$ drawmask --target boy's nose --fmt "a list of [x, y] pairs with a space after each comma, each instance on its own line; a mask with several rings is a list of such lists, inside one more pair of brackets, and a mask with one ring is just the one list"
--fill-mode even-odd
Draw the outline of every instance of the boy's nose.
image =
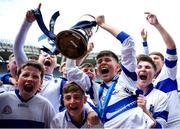
[[30, 76], [26, 79], [29, 80], [33, 80], [33, 78], [34, 77]]
[[73, 103], [75, 102], [75, 99], [73, 98], [71, 98], [70, 102]]

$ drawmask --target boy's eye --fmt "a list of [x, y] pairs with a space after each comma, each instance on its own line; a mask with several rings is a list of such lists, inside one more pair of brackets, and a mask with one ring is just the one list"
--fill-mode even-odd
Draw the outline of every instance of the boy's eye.
[[141, 69], [142, 67], [143, 66], [139, 65], [138, 64], [137, 69]]
[[30, 75], [27, 73], [22, 74], [23, 77], [28, 77]]
[[82, 95], [78, 94], [77, 96], [76, 94], [73, 98], [76, 100], [78, 100], [82, 99]]
[[51, 58], [55, 58], [55, 56], [53, 55], [51, 55]]
[[76, 100], [80, 100], [82, 98], [79, 96], [75, 96], [74, 99]]
[[66, 100], [70, 100], [71, 98], [71, 96], [65, 96], [64, 99]]
[[98, 60], [97, 62], [99, 65], [102, 61], [103, 60]]
[[33, 75], [34, 80], [35, 79], [39, 79], [40, 77], [37, 75]]
[[88, 70], [86, 69], [84, 69], [84, 72], [88, 72]]
[[90, 69], [91, 72], [93, 72], [93, 69]]
[[151, 66], [147, 66], [144, 68], [148, 69], [151, 69]]

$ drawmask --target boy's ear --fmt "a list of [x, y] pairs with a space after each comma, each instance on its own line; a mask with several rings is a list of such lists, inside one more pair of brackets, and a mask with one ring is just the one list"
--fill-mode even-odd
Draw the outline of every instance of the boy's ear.
[[121, 65], [119, 64], [117, 64], [117, 72], [120, 72], [121, 70]]
[[9, 65], [9, 64], [6, 65], [7, 71], [8, 71], [10, 66]]
[[84, 96], [84, 105], [87, 101], [87, 96]]

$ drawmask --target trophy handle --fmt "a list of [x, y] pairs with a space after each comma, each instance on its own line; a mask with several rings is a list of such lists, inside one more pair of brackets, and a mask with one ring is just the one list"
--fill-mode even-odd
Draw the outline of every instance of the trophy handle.
[[[96, 22], [96, 19], [93, 15], [89, 14], [86, 14], [82, 15], [79, 19], [83, 18], [81, 17], [87, 16], [92, 17]], [[98, 24], [95, 31], [96, 32], [97, 32], [99, 28]]]

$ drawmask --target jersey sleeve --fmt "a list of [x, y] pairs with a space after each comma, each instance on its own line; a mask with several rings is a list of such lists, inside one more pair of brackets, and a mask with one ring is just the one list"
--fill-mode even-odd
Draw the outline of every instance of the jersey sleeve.
[[129, 35], [124, 32], [120, 32], [117, 36], [117, 39], [122, 43], [121, 58], [121, 67], [122, 71], [121, 72], [121, 76], [128, 89], [135, 90], [136, 88], [137, 76], [135, 71], [137, 62], [136, 58], [135, 45], [134, 41], [133, 40]]
[[167, 72], [168, 76], [172, 78], [173, 80], [176, 79], [177, 71], [177, 54], [176, 49], [170, 50], [171, 49], [167, 49], [165, 57], [165, 65], [167, 69]]
[[73, 81], [77, 83], [77, 84], [81, 86], [81, 87], [84, 91], [88, 91], [90, 89], [91, 85], [91, 81], [87, 74], [86, 74], [76, 66], [76, 61], [71, 59], [67, 59], [66, 63], [67, 79], [69, 81]]
[[143, 46], [143, 54], [148, 55], [149, 53], [149, 49], [147, 41], [144, 41], [142, 42]]
[[18, 33], [16, 38], [15, 41], [14, 45], [13, 46], [13, 53], [14, 53], [17, 66], [18, 67], [20, 67], [20, 65], [26, 62], [27, 62], [28, 59], [25, 53], [24, 48], [24, 47], [26, 36], [30, 27], [32, 23], [30, 23], [26, 21], [24, 21], [20, 29], [19, 33]]
[[174, 90], [177, 90], [177, 84], [176, 80], [177, 74], [177, 56], [176, 49], [171, 50], [169, 49], [168, 48], [166, 52], [164, 64], [161, 71], [153, 83], [154, 83], [155, 87], [166, 93]]
[[168, 112], [169, 114], [168, 109], [168, 98], [166, 94], [162, 95], [164, 96], [158, 97], [159, 100], [153, 114], [153, 116], [156, 120], [157, 123], [155, 128], [160, 127], [165, 128], [167, 126]]

